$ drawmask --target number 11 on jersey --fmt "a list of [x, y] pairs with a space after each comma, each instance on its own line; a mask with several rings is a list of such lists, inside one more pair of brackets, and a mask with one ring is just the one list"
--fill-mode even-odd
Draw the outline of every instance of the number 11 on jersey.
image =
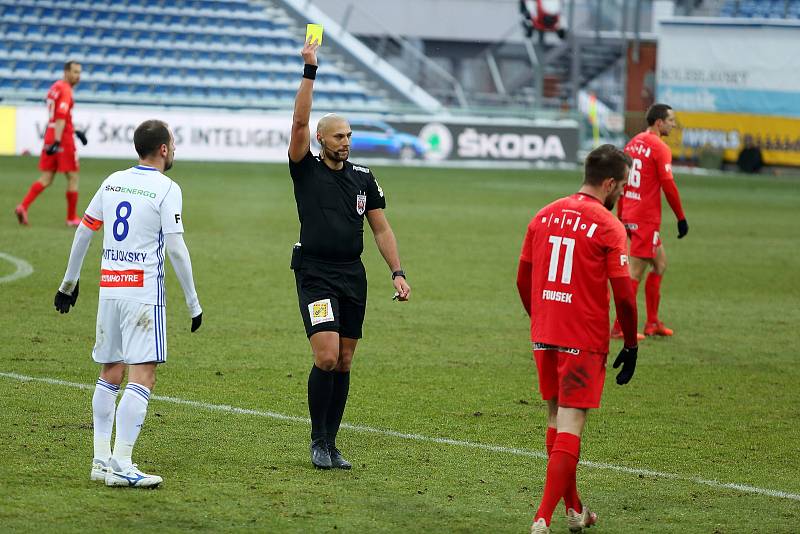
[[548, 240], [553, 246], [551, 253], [547, 281], [552, 282], [556, 281], [562, 243], [565, 248], [564, 261], [561, 274], [561, 283], [570, 284], [571, 278], [575, 240], [571, 238], [556, 236], [549, 236]]

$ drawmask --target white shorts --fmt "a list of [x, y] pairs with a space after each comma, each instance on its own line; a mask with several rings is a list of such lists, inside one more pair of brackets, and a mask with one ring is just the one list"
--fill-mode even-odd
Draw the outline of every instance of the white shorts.
[[165, 363], [167, 354], [165, 306], [155, 305], [126, 300], [99, 299], [96, 333], [96, 341], [92, 355], [96, 363], [112, 363], [123, 362], [127, 364], [156, 363]]

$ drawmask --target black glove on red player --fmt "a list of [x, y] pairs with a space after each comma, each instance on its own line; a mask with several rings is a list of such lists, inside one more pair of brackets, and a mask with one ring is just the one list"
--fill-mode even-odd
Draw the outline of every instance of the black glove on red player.
[[678, 238], [680, 239], [687, 235], [689, 230], [688, 224], [686, 219], [682, 219], [677, 222], [678, 230]]
[[47, 155], [51, 155], [55, 154], [58, 150], [60, 143], [59, 141], [56, 141], [51, 144], [46, 146], [45, 148], [45, 152]]
[[616, 381], [618, 385], [625, 385], [630, 381], [634, 374], [636, 366], [638, 351], [638, 346], [634, 347], [623, 347], [619, 353], [613, 364], [613, 368], [615, 369], [622, 365], [622, 370], [616, 375]]

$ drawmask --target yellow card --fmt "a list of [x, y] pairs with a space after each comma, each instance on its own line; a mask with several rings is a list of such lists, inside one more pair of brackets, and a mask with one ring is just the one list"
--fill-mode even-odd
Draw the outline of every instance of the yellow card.
[[323, 31], [323, 26], [318, 24], [307, 24], [306, 42], [310, 41], [318, 41], [318, 45], [322, 45]]

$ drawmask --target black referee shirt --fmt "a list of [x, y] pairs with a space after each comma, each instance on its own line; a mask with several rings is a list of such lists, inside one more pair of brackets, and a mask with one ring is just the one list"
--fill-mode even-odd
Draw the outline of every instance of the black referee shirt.
[[304, 256], [332, 262], [349, 262], [358, 260], [363, 250], [363, 216], [369, 210], [385, 208], [385, 198], [370, 169], [345, 161], [342, 169], [338, 171], [332, 170], [318, 157], [309, 151], [301, 161], [296, 163], [289, 160], [290, 173], [293, 180], [295, 197], [301, 226], [300, 239]]

